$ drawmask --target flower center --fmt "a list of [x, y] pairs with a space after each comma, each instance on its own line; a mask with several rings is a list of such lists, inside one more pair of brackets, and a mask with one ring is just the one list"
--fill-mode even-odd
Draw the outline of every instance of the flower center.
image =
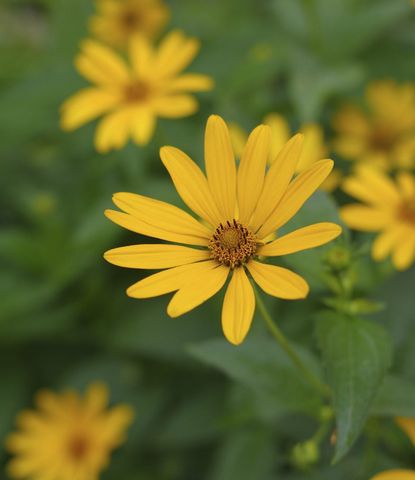
[[415, 226], [415, 199], [412, 199], [414, 200], [405, 203], [400, 206], [399, 215], [400, 219], [405, 222], [409, 223]]
[[389, 128], [381, 125], [374, 128], [370, 138], [372, 147], [377, 151], [388, 151], [392, 149], [395, 143], [396, 139], [396, 134]]
[[128, 30], [128, 31], [132, 31], [136, 29], [139, 26], [140, 22], [140, 15], [135, 11], [125, 11], [121, 16], [120, 21], [124, 28]]
[[125, 102], [130, 103], [139, 102], [145, 100], [149, 96], [150, 90], [148, 85], [141, 81], [137, 81], [125, 87], [124, 94]]
[[211, 252], [211, 256], [221, 264], [233, 268], [241, 265], [249, 260], [256, 252], [257, 244], [256, 236], [240, 223], [233, 218], [232, 222], [227, 221], [225, 225], [221, 224], [218, 226], [210, 241], [208, 246]]
[[68, 446], [68, 451], [71, 458], [75, 461], [79, 461], [83, 459], [89, 449], [89, 443], [87, 438], [83, 435], [78, 434], [70, 439]]

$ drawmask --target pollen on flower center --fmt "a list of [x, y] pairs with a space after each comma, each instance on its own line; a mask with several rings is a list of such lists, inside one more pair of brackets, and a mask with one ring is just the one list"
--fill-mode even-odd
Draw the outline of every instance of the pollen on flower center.
[[150, 89], [148, 85], [143, 82], [137, 81], [129, 85], [125, 88], [124, 92], [124, 96], [127, 103], [139, 102], [146, 99], [150, 93]]
[[87, 439], [84, 435], [77, 435], [70, 439], [68, 446], [68, 452], [70, 456], [73, 460], [78, 461], [84, 458], [89, 448], [89, 443]]
[[246, 262], [255, 254], [257, 246], [257, 240], [255, 234], [251, 232], [234, 218], [232, 222], [227, 221], [225, 225], [221, 224], [218, 226], [210, 241], [208, 246], [211, 252], [211, 256], [221, 264], [233, 268], [241, 265]]

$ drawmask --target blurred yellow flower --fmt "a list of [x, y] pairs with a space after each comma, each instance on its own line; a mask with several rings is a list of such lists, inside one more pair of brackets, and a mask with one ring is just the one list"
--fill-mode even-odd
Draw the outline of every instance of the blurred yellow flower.
[[392, 255], [392, 261], [397, 269], [402, 270], [411, 266], [415, 258], [415, 177], [407, 172], [401, 172], [397, 175], [395, 184], [385, 173], [372, 167], [360, 165], [357, 169], [355, 174], [344, 181], [343, 188], [347, 193], [365, 204], [352, 204], [341, 208], [341, 217], [348, 226], [354, 229], [369, 232], [380, 232], [372, 246], [372, 256], [377, 261], [384, 260], [388, 255]]
[[104, 153], [112, 149], [120, 149], [125, 145], [130, 137], [140, 146], [148, 143], [154, 132], [157, 117], [174, 118], [184, 117], [193, 114], [198, 108], [197, 100], [188, 92], [211, 90], [213, 82], [209, 76], [198, 74], [179, 74], [194, 58], [199, 48], [199, 42], [194, 38], [187, 38], [181, 31], [173, 31], [163, 39], [158, 49], [154, 49], [147, 39], [141, 35], [136, 35], [131, 38], [129, 46], [129, 65], [111, 49], [93, 40], [87, 40], [82, 43], [82, 52], [75, 58], [75, 64], [79, 72], [87, 79], [96, 85], [80, 91], [67, 100], [62, 107], [61, 127], [65, 130], [73, 130], [98, 117], [104, 115], [96, 130], [95, 145], [99, 152]]
[[84, 398], [74, 391], [67, 391], [59, 395], [46, 390], [38, 393], [35, 400], [37, 409], [24, 411], [20, 413], [17, 419], [18, 431], [9, 435], [6, 442], [7, 448], [14, 456], [8, 465], [8, 473], [12, 478], [19, 479], [96, 480], [100, 472], [108, 465], [111, 451], [124, 442], [126, 429], [132, 423], [133, 413], [130, 407], [123, 405], [108, 408], [108, 391], [105, 385], [97, 383], [89, 386]]
[[139, 32], [149, 38], [154, 38], [165, 26], [170, 17], [170, 13], [168, 8], [164, 2], [160, 0], [96, 0], [97, 14], [91, 17], [90, 24], [91, 33], [97, 38], [105, 43], [118, 47], [127, 47], [129, 41], [132, 35]]
[[[304, 142], [302, 152], [296, 170], [297, 174], [307, 168], [320, 159], [326, 156], [328, 152], [327, 147], [324, 142], [324, 133], [320, 125], [316, 123], [303, 124], [299, 131], [304, 134]], [[270, 113], [264, 118], [263, 123], [271, 128], [271, 145], [269, 161], [271, 164], [279, 152], [290, 138], [292, 134], [288, 123], [284, 117], [276, 113]], [[230, 127], [232, 142], [236, 155], [240, 158], [247, 138], [247, 133], [238, 125], [233, 122]], [[341, 173], [335, 169], [321, 186], [321, 188], [327, 191], [333, 191], [340, 183]]]
[[368, 85], [365, 95], [366, 110], [354, 105], [345, 105], [335, 116], [333, 120], [333, 126], [338, 135], [334, 142], [334, 150], [345, 158], [389, 170], [395, 168], [412, 168], [415, 164], [415, 84], [409, 83], [399, 85], [392, 81], [377, 81]]
[[[391, 470], [380, 473], [371, 478], [371, 480], [415, 480], [415, 471], [409, 470], [404, 470], [400, 469], [398, 470]], [[400, 417], [396, 419], [398, 424], [404, 431], [408, 436], [415, 446], [415, 418], [408, 418]]]
[[267, 172], [266, 167], [271, 146], [271, 134], [269, 126], [259, 125], [249, 136], [237, 170], [228, 127], [220, 117], [212, 115], [207, 122], [205, 137], [205, 159], [206, 175], [182, 150], [169, 146], [161, 148], [161, 158], [181, 198], [200, 220], [169, 204], [133, 193], [116, 193], [112, 200], [123, 212], [107, 210], [106, 216], [119, 225], [137, 233], [180, 244], [193, 245], [197, 248], [168, 244], [142, 244], [112, 249], [105, 253], [106, 260], [118, 266], [143, 269], [165, 269], [133, 284], [126, 293], [133, 298], [148, 298], [176, 291], [166, 310], [171, 317], [182, 315], [206, 301], [221, 289], [231, 273], [231, 278], [226, 291], [222, 311], [222, 325], [225, 336], [232, 344], [240, 344], [248, 333], [255, 309], [254, 291], [247, 273], [268, 294], [285, 299], [299, 299], [307, 296], [309, 287], [303, 278], [288, 269], [260, 262], [260, 258], [284, 255], [319, 246], [337, 237], [342, 229], [334, 223], [319, 223], [302, 228], [267, 243], [265, 238], [288, 222], [331, 172], [333, 161], [323, 160], [315, 163], [291, 181], [300, 156], [303, 139], [301, 134], [296, 135], [283, 147]]

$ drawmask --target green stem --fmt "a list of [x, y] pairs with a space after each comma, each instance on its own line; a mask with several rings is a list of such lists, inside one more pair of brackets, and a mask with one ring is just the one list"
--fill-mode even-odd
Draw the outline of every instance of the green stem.
[[277, 342], [290, 358], [295, 365], [301, 372], [303, 376], [311, 386], [312, 386], [324, 397], [330, 397], [330, 392], [329, 387], [321, 382], [317, 376], [306, 366], [292, 347], [289, 341], [277, 325], [273, 321], [265, 305], [256, 288], [254, 288], [257, 305], [261, 314], [271, 333]]

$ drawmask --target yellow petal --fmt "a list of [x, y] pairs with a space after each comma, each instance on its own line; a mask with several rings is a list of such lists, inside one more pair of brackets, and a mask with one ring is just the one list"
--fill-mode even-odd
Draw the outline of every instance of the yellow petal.
[[116, 248], [105, 252], [104, 257], [108, 262], [121, 267], [145, 269], [160, 269], [173, 267], [209, 259], [210, 255], [209, 250], [200, 250], [182, 246], [161, 244], [140, 244]]
[[71, 97], [62, 105], [61, 116], [61, 128], [65, 130], [73, 130], [94, 119], [104, 113], [112, 109], [120, 103], [120, 96], [117, 92], [96, 88], [87, 88], [80, 91]]
[[206, 91], [211, 90], [214, 86], [214, 82], [212, 78], [206, 75], [200, 74], [188, 73], [190, 74], [184, 74], [175, 78], [170, 80], [166, 86], [166, 90], [169, 92], [190, 91], [191, 92], [202, 91]]
[[404, 171], [397, 173], [397, 182], [401, 191], [403, 196], [409, 199], [415, 197], [415, 177], [411, 174], [408, 172], [402, 172]]
[[270, 295], [284, 299], [301, 299], [306, 297], [309, 291], [308, 285], [302, 277], [289, 270], [282, 267], [261, 263], [254, 261], [250, 261], [247, 265], [248, 269], [254, 280], [261, 288], [263, 290]]
[[168, 118], [179, 118], [191, 115], [198, 110], [198, 104], [195, 98], [190, 95], [180, 94], [182, 95], [168, 95], [157, 97], [151, 100], [151, 107], [158, 116]]
[[237, 158], [241, 158], [248, 138], [247, 134], [238, 124], [234, 123], [229, 123], [229, 129], [233, 150]]
[[210, 189], [219, 211], [222, 216], [221, 220], [224, 221], [233, 219], [235, 215], [236, 201], [236, 171], [235, 160], [228, 128], [226, 124], [222, 118], [216, 115], [211, 115], [208, 120], [205, 133], [205, 160], [207, 177]]
[[148, 79], [153, 74], [154, 52], [152, 46], [147, 38], [141, 34], [135, 34], [130, 38], [129, 49], [129, 53], [132, 66], [137, 78], [142, 79]]
[[414, 445], [415, 447], [415, 418], [409, 417], [397, 417], [395, 420], [400, 427], [406, 434], [410, 439]]
[[233, 272], [232, 277], [225, 294], [222, 312], [222, 327], [224, 334], [228, 341], [235, 345], [238, 345], [243, 342], [250, 328], [255, 308], [255, 298], [252, 286], [243, 268], [236, 268]]
[[288, 123], [285, 118], [281, 115], [274, 113], [270, 113], [264, 118], [263, 123], [267, 125], [271, 128], [271, 148], [270, 155], [269, 159], [271, 164], [275, 161], [277, 156], [281, 150], [290, 138], [290, 129]]
[[143, 146], [149, 143], [150, 140], [153, 135], [156, 124], [156, 119], [154, 113], [148, 108], [143, 107], [139, 108], [135, 108], [131, 116], [131, 133], [134, 140], [138, 145]]
[[371, 207], [369, 207], [359, 204], [344, 205], [340, 210], [340, 215], [342, 219], [350, 228], [369, 232], [381, 230], [391, 224], [391, 218], [388, 212]]
[[360, 166], [357, 170], [355, 175], [350, 178], [345, 180], [343, 187], [344, 191], [355, 198], [374, 205], [383, 205], [392, 206], [400, 202], [400, 195], [392, 181], [387, 175], [380, 171], [368, 166]]
[[324, 133], [322, 127], [316, 123], [309, 123], [302, 126], [301, 131], [304, 135], [304, 143], [302, 152], [296, 170], [301, 171], [310, 166], [315, 162], [323, 158], [328, 154], [327, 149], [324, 143]]
[[148, 298], [163, 295], [177, 290], [186, 284], [190, 283], [201, 274], [216, 267], [218, 262], [209, 260], [190, 264], [183, 265], [158, 272], [143, 279], [134, 284], [127, 289], [127, 295], [134, 298]]
[[107, 115], [107, 116], [102, 119], [97, 128], [95, 135], [95, 146], [98, 152], [102, 153], [106, 153], [112, 149], [121, 149], [127, 142], [131, 130], [132, 108], [123, 108]]
[[282, 226], [293, 217], [308, 199], [328, 176], [333, 168], [333, 160], [322, 160], [317, 162], [297, 176], [294, 181], [290, 184], [280, 202], [270, 216], [262, 226], [257, 234], [260, 239], [265, 237]]
[[[155, 238], [160, 238], [175, 242], [206, 246], [212, 234], [209, 229], [186, 212], [168, 203], [140, 195], [123, 192], [118, 192], [113, 197], [114, 203], [122, 210], [159, 231], [163, 238], [156, 234]], [[170, 232], [175, 235], [172, 239], [165, 236], [163, 232]], [[143, 232], [137, 232], [146, 235], [149, 233]]]
[[[131, 79], [130, 72], [122, 58], [111, 49], [96, 41], [92, 40], [84, 40], [81, 45], [81, 49], [82, 53], [76, 58], [76, 65], [80, 70], [80, 74], [87, 73], [87, 71], [81, 67], [85, 67], [85, 63], [83, 63], [83, 58], [87, 59], [86, 65], [93, 65], [95, 70], [90, 69], [88, 72], [91, 76], [93, 70], [96, 74], [89, 78], [93, 82], [108, 84], [125, 84]], [[106, 75], [107, 80], [103, 81]]]
[[258, 254], [264, 256], [276, 256], [289, 254], [308, 249], [320, 246], [332, 240], [341, 234], [342, 230], [339, 225], [332, 223], [325, 222], [315, 224], [301, 228], [281, 237], [270, 243], [262, 247], [258, 250]]
[[214, 201], [206, 179], [199, 167], [182, 151], [174, 147], [167, 146], [161, 148], [160, 153], [162, 161], [170, 175], [177, 191], [185, 203], [198, 215], [209, 223], [215, 228], [219, 225], [222, 220]]
[[[58, 395], [46, 389], [43, 389], [38, 391], [35, 398], [36, 406], [41, 410], [52, 416], [62, 416], [63, 412], [63, 406]], [[24, 427], [27, 428], [27, 425]]]
[[167, 310], [168, 315], [172, 317], [177, 317], [193, 309], [203, 303], [217, 293], [223, 286], [227, 278], [230, 268], [220, 265], [203, 273], [199, 272], [197, 277], [191, 280], [180, 288], [169, 303]]
[[390, 470], [378, 474], [371, 478], [370, 480], [415, 480], [415, 471], [405, 470]]
[[255, 128], [252, 132], [249, 137], [241, 158], [237, 176], [237, 193], [239, 213], [239, 218], [242, 223], [248, 224], [262, 191], [264, 182], [266, 164], [269, 156], [271, 136], [271, 132], [268, 126], [262, 125]]
[[395, 247], [392, 258], [395, 268], [399, 270], [405, 270], [409, 268], [413, 263], [415, 258], [415, 230], [413, 229], [407, 228], [405, 233], [399, 240]]
[[258, 230], [271, 214], [276, 207], [283, 196], [295, 171], [299, 156], [301, 152], [303, 141], [303, 134], [297, 134], [286, 143], [271, 166], [265, 179], [263, 190], [259, 199], [257, 207], [250, 223], [251, 227], [254, 231]]
[[89, 386], [85, 395], [85, 406], [89, 413], [90, 414], [96, 415], [102, 412], [108, 405], [109, 398], [109, 394], [108, 387], [104, 383], [96, 382]]
[[396, 225], [392, 225], [388, 227], [377, 236], [372, 245], [372, 255], [375, 261], [379, 261], [383, 260], [391, 253], [402, 234], [402, 229]]
[[190, 64], [196, 55], [200, 47], [200, 44], [198, 40], [194, 38], [187, 38], [181, 31], [175, 30], [166, 35], [164, 39], [161, 43], [156, 57], [155, 70], [158, 77], [165, 77], [172, 76], [184, 69]]

